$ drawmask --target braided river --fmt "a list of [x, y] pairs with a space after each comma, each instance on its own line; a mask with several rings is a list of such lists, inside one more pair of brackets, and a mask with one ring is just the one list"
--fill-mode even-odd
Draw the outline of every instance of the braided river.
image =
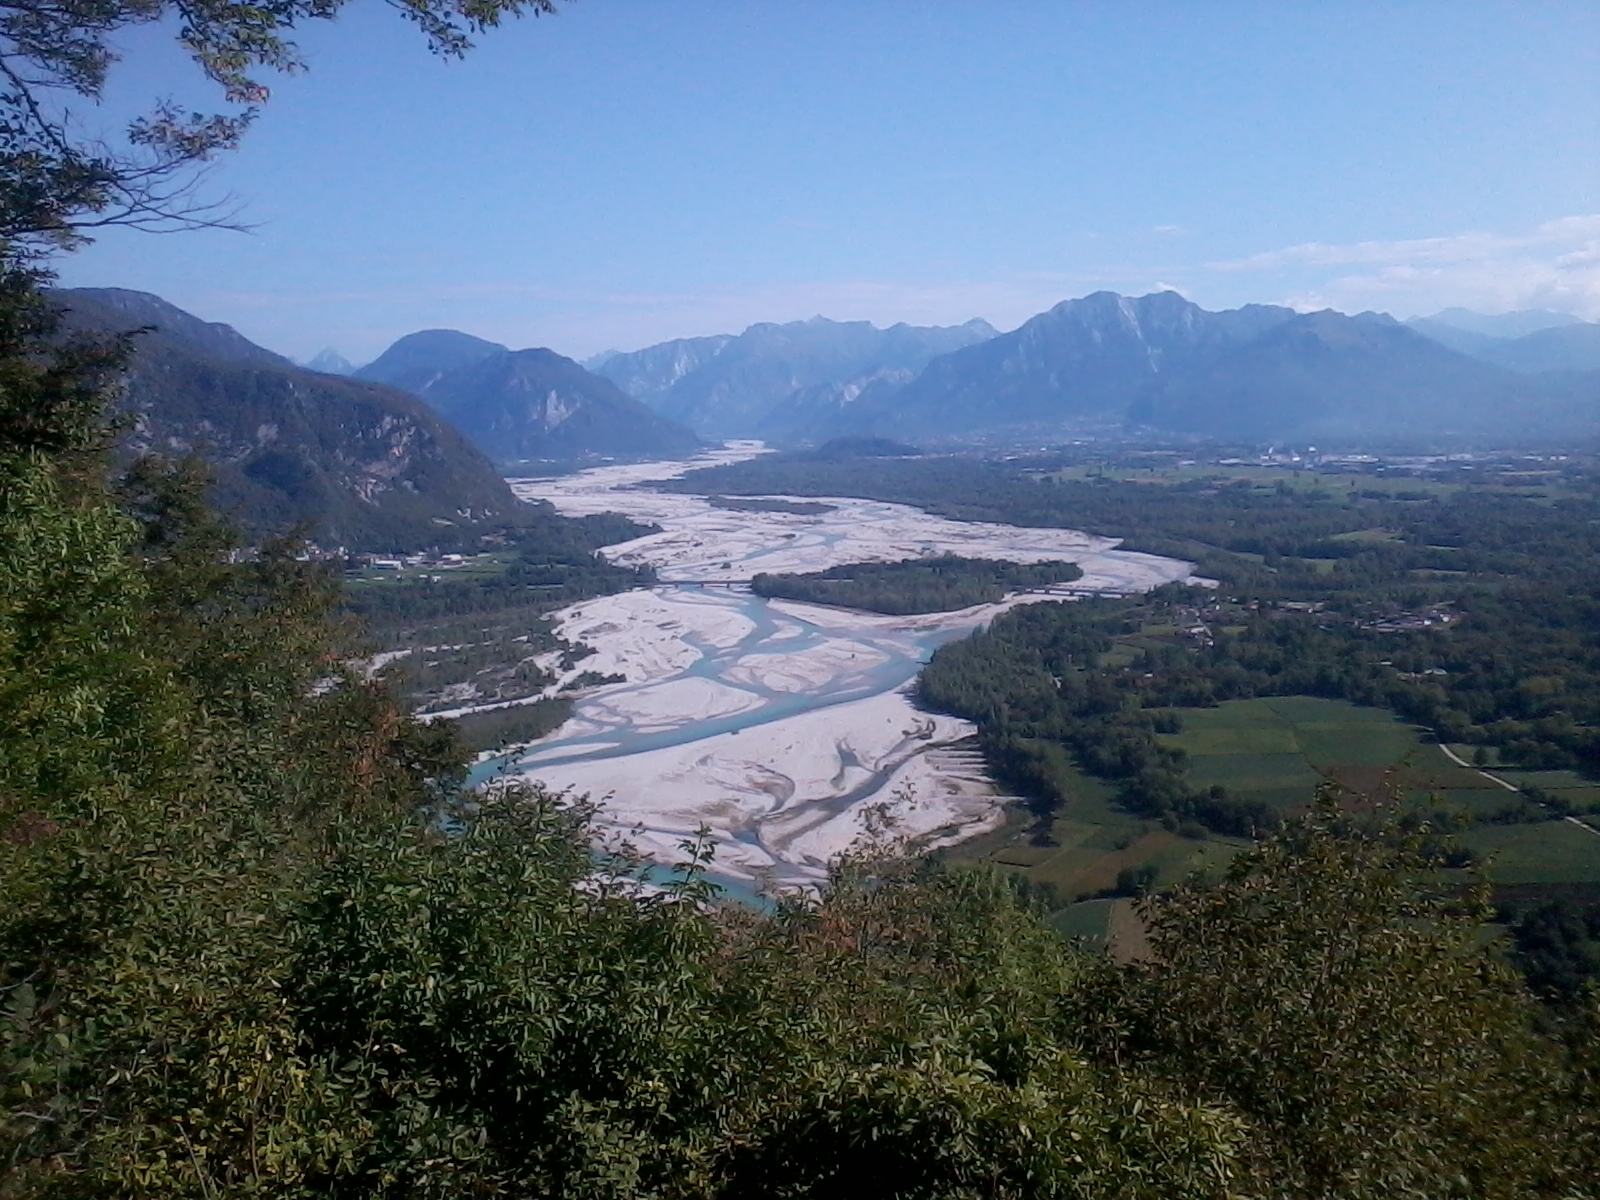
[[[601, 467], [559, 478], [511, 481], [520, 497], [547, 500], [566, 516], [617, 511], [662, 531], [602, 551], [614, 563], [654, 566], [658, 585], [580, 603], [555, 614], [560, 635], [595, 652], [562, 671], [554, 653], [541, 663], [558, 676], [550, 694], [585, 671], [626, 680], [580, 691], [571, 720], [528, 748], [479, 766], [479, 780], [502, 772], [600, 800], [600, 833], [627, 840], [650, 859], [669, 864], [682, 858], [681, 843], [708, 829], [716, 851], [710, 874], [737, 888], [811, 886], [826, 878], [829, 862], [865, 837], [925, 849], [962, 840], [1004, 822], [1003, 802], [966, 739], [975, 731], [969, 722], [918, 710], [910, 693], [917, 673], [938, 646], [977, 629], [1014, 604], [1098, 594], [1130, 594], [1191, 577], [1191, 563], [1116, 549], [1116, 541], [1075, 531], [946, 520], [906, 506], [843, 497], [822, 499], [826, 512], [733, 511], [700, 497], [650, 487], [691, 470], [764, 453], [759, 443], [732, 443], [692, 461]], [[1083, 568], [1081, 580], [957, 612], [901, 617], [755, 597], [747, 584], [756, 573], [813, 571], [849, 562], [902, 560], [934, 552], [1025, 562], [1069, 560]]]

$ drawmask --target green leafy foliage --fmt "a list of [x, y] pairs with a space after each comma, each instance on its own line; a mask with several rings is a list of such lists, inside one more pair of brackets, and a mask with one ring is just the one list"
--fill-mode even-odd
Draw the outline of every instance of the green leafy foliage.
[[360, 1157], [319, 1185], [338, 1195], [341, 1170], [355, 1179], [382, 1177], [410, 1194], [446, 1194], [489, 1182], [509, 1192], [589, 1196], [1036, 1195], [1221, 1196], [1239, 1126], [1226, 1113], [1087, 1064], [1064, 1048], [1053, 1032], [1058, 999], [1082, 970], [1074, 953], [1019, 908], [1002, 878], [906, 865], [860, 864], [821, 904], [788, 903], [773, 918], [705, 910], [676, 892], [640, 899], [624, 878], [577, 887], [592, 867], [581, 848], [582, 809], [501, 791], [476, 803], [457, 836], [399, 832], [367, 843], [336, 867], [308, 916], [290, 991], [303, 1012], [310, 1043], [344, 1067], [353, 1090], [384, 1098]]
[[1511, 927], [1515, 960], [1537, 995], [1567, 1003], [1582, 1002], [1588, 980], [1600, 977], [1600, 904], [1582, 904], [1559, 898], [1539, 903], [1527, 911], [1518, 911], [1514, 905], [1501, 905], [1497, 915]]
[[1226, 1102], [1252, 1122], [1254, 1169], [1274, 1195], [1362, 1197], [1401, 1194], [1479, 1197], [1578, 1194], [1593, 1181], [1559, 1148], [1545, 1156], [1536, 1148], [1593, 1136], [1593, 1114], [1561, 1108], [1559, 1053], [1531, 1033], [1530, 999], [1513, 975], [1480, 952], [1483, 903], [1471, 890], [1433, 883], [1439, 863], [1419, 837], [1352, 827], [1328, 799], [1315, 816], [1238, 859], [1221, 885], [1184, 887], [1145, 902], [1152, 958], [1127, 970], [1123, 1007], [1099, 1052], [1140, 1062]]
[[1080, 579], [1083, 571], [1075, 563], [1059, 562], [1024, 564], [937, 554], [924, 558], [885, 563], [850, 563], [807, 574], [757, 574], [750, 585], [756, 595], [843, 606], [894, 615], [951, 611], [1001, 600], [1010, 592]]
[[[39, 253], [81, 244], [90, 229], [114, 223], [149, 229], [191, 228], [226, 223], [228, 212], [193, 196], [193, 167], [236, 144], [270, 93], [258, 78], [262, 72], [295, 72], [305, 68], [291, 35], [298, 24], [335, 17], [343, 0], [276, 0], [244, 7], [229, 0], [100, 0], [62, 5], [20, 0], [0, 10], [0, 54], [5, 82], [0, 85], [0, 241], [8, 253]], [[128, 123], [119, 145], [88, 134], [71, 117], [75, 101], [98, 99], [128, 29], [168, 21], [181, 48], [220, 93], [229, 110], [215, 115], [191, 112], [166, 99]], [[457, 56], [470, 47], [470, 37], [517, 14], [555, 11], [551, 0], [407, 0], [395, 7], [422, 30], [434, 52]]]

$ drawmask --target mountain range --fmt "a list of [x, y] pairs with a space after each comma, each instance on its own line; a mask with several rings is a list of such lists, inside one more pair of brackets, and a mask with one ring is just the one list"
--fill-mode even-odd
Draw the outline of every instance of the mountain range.
[[305, 369], [249, 341], [227, 325], [206, 322], [151, 294], [121, 289], [61, 289], [52, 293], [71, 329], [105, 333], [141, 329], [122, 404], [132, 421], [125, 445], [128, 453], [202, 454], [214, 469], [216, 500], [251, 534], [277, 533], [305, 520], [320, 543], [357, 549], [406, 550], [458, 539], [517, 518], [521, 506], [486, 457], [423, 403], [401, 390]]
[[[1559, 314], [1529, 313], [1483, 319], [1483, 327], [1533, 331], [1508, 339], [1448, 324], [1455, 314], [1441, 313], [1435, 324], [1474, 340], [1475, 354], [1452, 348], [1427, 324], [1406, 326], [1383, 314], [1304, 313], [1264, 304], [1211, 313], [1170, 290], [1136, 298], [1105, 292], [1063, 302], [1004, 335], [979, 324], [930, 330], [901, 326], [889, 330], [817, 320], [781, 326], [755, 326], [736, 338], [695, 339], [607, 357], [596, 366], [662, 411], [672, 411], [704, 434], [818, 442], [840, 435], [878, 435], [924, 442], [948, 439], [1022, 440], [1136, 430], [1250, 441], [1309, 440], [1344, 442], [1592, 437], [1600, 432], [1600, 376], [1586, 356], [1596, 327]], [[917, 357], [941, 342], [966, 342], [913, 367]], [[894, 344], [907, 349], [892, 367]]]
[[912, 437], [932, 428], [946, 435], [1019, 427], [1091, 428], [1122, 425], [1155, 379], [1182, 373], [1294, 316], [1292, 310], [1257, 305], [1224, 313], [1209, 313], [1170, 291], [1133, 300], [1107, 291], [1062, 303], [1007, 333], [932, 360], [918, 378], [894, 392], [871, 397], [851, 414], [850, 425], [861, 431]]
[[1402, 324], [1383, 314], [1302, 313], [1264, 304], [1211, 313], [1171, 291], [1134, 298], [1105, 292], [1063, 302], [1004, 334], [980, 321], [945, 328], [822, 320], [753, 325], [740, 334], [684, 339], [592, 360], [593, 371], [548, 349], [514, 349], [455, 330], [425, 330], [402, 338], [356, 371], [330, 350], [306, 368], [145, 292], [76, 288], [53, 293], [74, 326], [103, 331], [142, 329], [124, 403], [134, 419], [128, 449], [202, 453], [215, 464], [219, 497], [250, 530], [266, 532], [313, 519], [319, 540], [360, 548], [400, 549], [456, 540], [477, 528], [516, 519], [521, 508], [493, 466], [692, 455], [708, 438], [751, 437], [812, 445], [841, 437], [886, 438], [926, 445], [955, 440], [1035, 443], [1066, 435], [1139, 432], [1251, 442], [1294, 441], [1328, 444], [1519, 442], [1600, 437], [1600, 326], [1545, 312], [1485, 318], [1449, 311]]
[[[1130, 421], [1155, 428], [1230, 439], [1311, 441], [1349, 444], [1377, 436], [1453, 442], [1492, 432], [1504, 436], [1565, 431], [1564, 391], [1553, 382], [1514, 374], [1459, 354], [1380, 314], [1351, 316], [1325, 311], [1291, 315], [1256, 336], [1223, 348], [1187, 369], [1158, 377], [1129, 411]], [[1600, 416], [1600, 386], [1595, 387], [1596, 416]]]
[[633, 353], [608, 356], [595, 370], [658, 412], [711, 438], [767, 438], [828, 437], [854, 402], [872, 390], [891, 390], [907, 384], [935, 357], [993, 338], [997, 332], [981, 319], [950, 327], [923, 327], [900, 324], [882, 330], [866, 322], [837, 322], [818, 317], [806, 321], [755, 324], [741, 334], [671, 341]]
[[678, 340], [593, 360], [592, 367], [641, 401], [711, 438], [758, 437], [782, 443], [819, 442], [842, 435], [884, 436], [923, 442], [952, 438], [1021, 439], [1143, 430], [1239, 440], [1490, 439], [1591, 436], [1600, 431], [1600, 327], [1556, 313], [1530, 312], [1488, 318], [1455, 309], [1404, 325], [1383, 314], [1304, 313], [1266, 304], [1210, 313], [1170, 290], [1136, 298], [1105, 292], [1063, 302], [1004, 335], [977, 321], [954, 327], [873, 326], [824, 320], [750, 326], [743, 334]]
[[1457, 308], [1401, 323], [1383, 314], [1304, 313], [1267, 304], [1211, 313], [1170, 290], [1136, 298], [1105, 292], [1066, 301], [1002, 335], [980, 319], [943, 328], [812, 320], [751, 325], [743, 332], [672, 340], [631, 352], [608, 352], [580, 365], [551, 351], [516, 351], [454, 330], [429, 330], [402, 338], [354, 376], [399, 386], [425, 399], [500, 462], [679, 455], [695, 448], [694, 435], [812, 445], [840, 436], [882, 436], [926, 442], [953, 439], [1021, 440], [1142, 430], [1238, 440], [1524, 439], [1586, 437], [1600, 433], [1600, 326], [1559, 312], [1528, 311], [1488, 316]]
[[397, 386], [423, 399], [501, 464], [556, 461], [573, 462], [598, 457], [671, 457], [693, 453], [704, 445], [693, 432], [623, 392], [615, 383], [548, 349], [509, 350], [505, 346], [451, 330], [429, 330], [401, 337], [376, 360], [354, 372], [355, 377]]
[[1406, 325], [1452, 349], [1516, 371], [1533, 372], [1559, 370], [1578, 371], [1600, 369], [1600, 324], [1583, 321], [1570, 315], [1536, 310], [1486, 316], [1457, 308], [1407, 321]]

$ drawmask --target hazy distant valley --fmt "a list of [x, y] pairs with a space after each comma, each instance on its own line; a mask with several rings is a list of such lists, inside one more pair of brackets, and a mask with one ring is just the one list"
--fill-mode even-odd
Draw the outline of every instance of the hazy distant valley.
[[[968, 442], [1039, 444], [1064, 436], [1173, 437], [1237, 441], [1471, 447], [1507, 441], [1592, 437], [1600, 428], [1600, 326], [1560, 314], [1531, 313], [1491, 319], [1457, 310], [1401, 323], [1381, 314], [1306, 313], [1260, 305], [1212, 314], [1170, 292], [1131, 299], [1106, 292], [1063, 303], [1005, 334], [978, 320], [954, 327], [872, 326], [864, 322], [811, 321], [754, 325], [741, 334], [691, 338], [589, 359], [583, 366], [662, 417], [707, 439], [758, 438], [779, 444], [816, 443], [846, 435], [878, 435], [926, 445]], [[459, 365], [444, 343], [461, 335], [440, 331], [407, 338], [357, 375], [406, 387], [481, 426], [495, 383], [439, 380]], [[610, 390], [569, 369], [544, 390], [568, 406], [618, 404]], [[617, 454], [619, 446], [593, 434], [519, 444], [500, 453], [557, 459], [583, 446]], [[413, 377], [394, 373], [411, 355]], [[667, 426], [650, 430], [666, 449]], [[428, 339], [438, 340], [437, 358], [429, 360]]]
[[450, 329], [411, 333], [359, 369], [330, 350], [305, 368], [148, 295], [113, 288], [56, 292], [78, 325], [109, 330], [155, 327], [141, 341], [128, 402], [135, 414], [134, 446], [174, 452], [197, 448], [218, 465], [220, 494], [251, 528], [284, 528], [298, 519], [322, 523], [318, 541], [372, 550], [423, 547], [506, 515], [514, 501], [493, 474], [687, 455], [728, 438], [756, 438], [781, 446], [817, 445], [838, 437], [880, 436], [923, 447], [1021, 449], [1077, 439], [1266, 446], [1289, 443], [1353, 450], [1468, 450], [1552, 442], [1586, 446], [1600, 433], [1600, 326], [1550, 312], [1487, 318], [1455, 309], [1402, 324], [1380, 314], [1305, 313], [1260, 304], [1212, 314], [1168, 291], [1134, 299], [1104, 292], [1063, 303], [1004, 334], [978, 319], [953, 328], [826, 321], [752, 325], [741, 334], [691, 338], [577, 362], [545, 348], [516, 350]]

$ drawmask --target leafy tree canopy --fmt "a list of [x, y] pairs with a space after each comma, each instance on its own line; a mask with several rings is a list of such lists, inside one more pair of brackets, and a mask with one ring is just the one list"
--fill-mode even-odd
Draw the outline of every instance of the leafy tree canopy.
[[[116, 224], [163, 230], [228, 222], [228, 211], [195, 195], [194, 167], [236, 144], [270, 94], [263, 78], [305, 69], [290, 34], [303, 21], [333, 19], [349, 0], [10, 0], [0, 5], [0, 241], [15, 253], [37, 254], [78, 244], [92, 228]], [[105, 142], [71, 112], [72, 101], [98, 100], [117, 58], [116, 37], [130, 27], [168, 23], [204, 77], [219, 87], [224, 111], [200, 114], [163, 101], [130, 123], [119, 146]], [[389, 0], [391, 6], [420, 29], [435, 53], [454, 56], [469, 50], [472, 37], [513, 16], [554, 12], [556, 0]]]

